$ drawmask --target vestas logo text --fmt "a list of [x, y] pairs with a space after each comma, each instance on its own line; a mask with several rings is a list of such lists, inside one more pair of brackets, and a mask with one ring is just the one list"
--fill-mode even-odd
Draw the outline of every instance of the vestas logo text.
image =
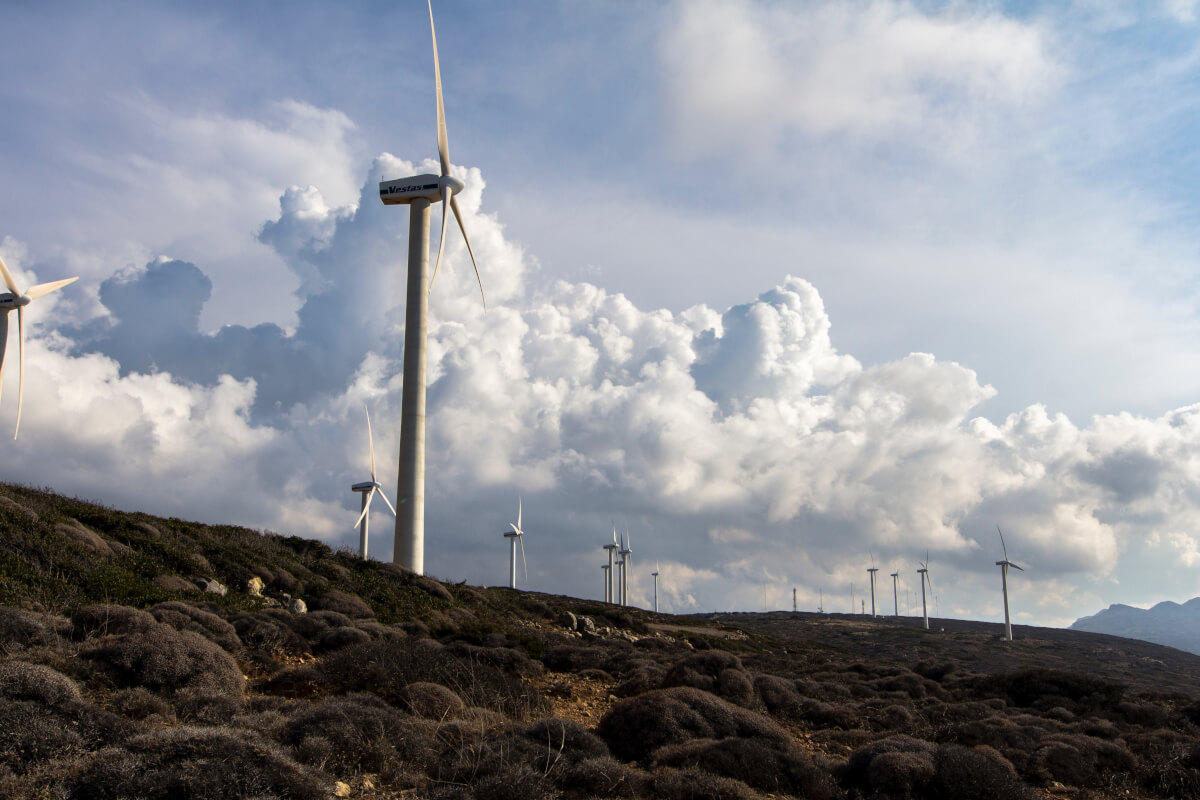
[[380, 195], [383, 196], [432, 190], [438, 189], [438, 183], [430, 184], [380, 187]]

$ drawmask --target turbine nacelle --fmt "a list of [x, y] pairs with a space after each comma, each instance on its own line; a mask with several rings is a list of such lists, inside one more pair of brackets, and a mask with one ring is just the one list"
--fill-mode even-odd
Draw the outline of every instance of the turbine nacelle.
[[27, 306], [32, 300], [30, 297], [6, 292], [0, 295], [0, 310], [10, 310]]
[[369, 481], [367, 482], [361, 482], [353, 484], [351, 488], [353, 492], [366, 492], [383, 489], [381, 484], [375, 481]]
[[426, 198], [432, 203], [442, 200], [444, 188], [449, 188], [451, 198], [466, 188], [463, 182], [451, 176], [442, 176], [431, 174], [423, 174], [399, 179], [380, 181], [379, 188], [381, 202], [386, 205], [410, 204], [416, 198]]

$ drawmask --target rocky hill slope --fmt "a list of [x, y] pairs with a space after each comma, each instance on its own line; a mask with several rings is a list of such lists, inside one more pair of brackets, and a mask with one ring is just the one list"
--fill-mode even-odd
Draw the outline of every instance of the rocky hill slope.
[[1160, 602], [1148, 610], [1121, 604], [1115, 604], [1095, 615], [1078, 619], [1070, 626], [1070, 630], [1089, 631], [1142, 640], [1175, 648], [1200, 655], [1200, 596], [1181, 604], [1169, 601]]
[[28, 488], [0, 485], [0, 796], [16, 798], [480, 798], [484, 800], [617, 797], [865, 800], [869, 798], [1200, 798], [1200, 658], [1176, 650], [1095, 634], [1018, 627], [1018, 642], [1001, 642], [995, 625], [937, 619], [929, 632], [912, 620], [780, 613], [667, 616], [569, 598], [440, 582], [293, 537], [126, 513]]

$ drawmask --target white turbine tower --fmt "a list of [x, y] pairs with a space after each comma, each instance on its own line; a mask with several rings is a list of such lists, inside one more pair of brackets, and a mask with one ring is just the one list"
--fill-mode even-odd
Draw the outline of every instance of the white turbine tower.
[[659, 573], [659, 565], [657, 561], [655, 571], [651, 573], [654, 580], [654, 612], [659, 613], [658, 594], [657, 586]]
[[614, 583], [616, 575], [614, 553], [618, 549], [617, 538], [617, 533], [614, 525], [612, 534], [613, 538], [611, 544], [607, 544], [603, 547], [608, 553], [608, 561], [606, 577], [606, 586], [605, 603], [615, 603]]
[[927, 583], [932, 594], [932, 587], [928, 575], [928, 562], [929, 558], [927, 550], [926, 562], [922, 562], [921, 568], [917, 570], [921, 577], [922, 603], [924, 628], [929, 630], [929, 620], [927, 611], [926, 592], [925, 591]]
[[364, 405], [367, 420], [370, 462], [371, 481], [367, 482], [362, 482], [351, 485], [352, 491], [361, 493], [361, 511], [360, 516], [355, 524], [360, 530], [360, 557], [365, 560], [368, 556], [369, 520], [370, 503], [377, 492], [396, 517], [396, 511], [382, 490], [382, 486], [376, 480], [375, 458], [374, 454], [372, 430], [368, 411]]
[[897, 618], [900, 616], [898, 610], [898, 571], [890, 574], [893, 578], [894, 598], [894, 614]]
[[516, 589], [516, 558], [517, 546], [519, 541], [523, 567], [526, 581], [528, 583], [527, 563], [525, 559], [525, 552], [523, 546], [522, 511], [522, 502], [519, 495], [518, 502], [518, 514], [516, 524], [509, 523], [511, 530], [502, 535], [510, 541], [509, 589]]
[[[441, 169], [441, 175], [428, 174], [380, 182], [380, 200], [386, 205], [409, 204], [410, 216], [401, 429], [398, 476], [398, 502], [406, 513], [397, 516], [393, 561], [419, 575], [424, 573], [424, 490], [426, 375], [426, 339], [428, 300], [444, 252], [449, 214], [445, 206], [454, 214], [467, 246], [483, 295], [482, 283], [455, 195], [463, 190], [465, 184], [450, 175], [450, 162], [436, 37], [430, 0], [429, 7], [435, 82], [437, 121], [437, 144]], [[438, 254], [432, 276], [428, 274], [430, 205], [440, 200], [444, 205]]]
[[629, 585], [632, 549], [631, 548], [631, 536], [628, 531], [622, 539], [622, 548], [619, 552], [622, 557], [620, 564], [621, 570], [621, 586], [620, 605], [624, 606], [628, 606], [628, 591]]
[[611, 588], [611, 583], [610, 579], [611, 573], [611, 564], [601, 564], [604, 575], [604, 598], [605, 602], [610, 602]]
[[872, 566], [868, 570], [870, 581], [870, 585], [872, 605], [872, 616], [873, 618], [877, 617], [876, 608], [875, 596], [876, 574], [880, 569], [874, 566], [873, 558], [873, 554], [870, 554]]
[[36, 285], [29, 288], [23, 293], [19, 290], [13, 277], [4, 263], [0, 258], [0, 270], [7, 292], [0, 293], [0, 394], [2, 390], [4, 358], [8, 336], [8, 315], [13, 310], [17, 310], [18, 324], [18, 358], [19, 364], [18, 401], [14, 438], [18, 437], [23, 400], [24, 358], [23, 350], [24, 334], [24, 307], [34, 300], [59, 289], [77, 280], [76, 277]]
[[1008, 559], [1006, 549], [1002, 532], [997, 524], [997, 528], [1002, 544], [1002, 550], [1004, 554], [1004, 560], [996, 562], [996, 565], [1001, 567], [1003, 596], [1005, 619], [1005, 638], [1008, 642], [1013, 640], [1010, 618], [1007, 585], [1007, 576], [1008, 568], [1012, 567], [1023, 572], [1023, 568]]

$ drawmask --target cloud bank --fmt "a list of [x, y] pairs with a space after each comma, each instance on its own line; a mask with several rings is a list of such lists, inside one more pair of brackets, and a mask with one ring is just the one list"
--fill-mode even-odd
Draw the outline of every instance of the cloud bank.
[[[444, 274], [432, 295], [429, 335], [428, 562], [432, 574], [484, 582], [503, 580], [506, 548], [500, 534], [518, 492], [524, 496], [532, 587], [599, 596], [601, 550], [612, 523], [631, 531], [642, 570], [631, 597], [648, 604], [650, 564], [661, 562], [660, 596], [673, 609], [758, 608], [766, 596], [782, 608], [796, 584], [804, 607], [842, 610], [852, 581], [860, 598], [870, 557], [916, 586], [913, 570], [928, 549], [942, 610], [987, 618], [1000, 601], [976, 587], [993, 577], [997, 522], [1004, 527], [1011, 557], [1029, 567], [1015, 591], [1019, 619], [1062, 623], [1093, 609], [1107, 586], [1155, 569], [1165, 592], [1193, 581], [1200, 495], [1200, 405], [1151, 418], [1122, 414], [1096, 417], [1084, 427], [1037, 404], [994, 423], [973, 411], [996, 392], [966, 366], [922, 353], [867, 367], [832, 343], [834, 327], [816, 287], [794, 273], [730, 308], [646, 309], [588, 283], [541, 279], [533, 261], [480, 206], [485, 182], [477, 169], [456, 169], [470, 187], [460, 199], [491, 303], [483, 313], [462, 241], [451, 231]], [[369, 169], [357, 205], [334, 206], [314, 187], [291, 187], [258, 235], [293, 271], [302, 290], [296, 328], [228, 326], [208, 334], [198, 324], [213, 287], [202, 266], [161, 256], [138, 269], [119, 270], [98, 287], [105, 313], [72, 325], [48, 302], [39, 306], [28, 331], [25, 418], [0, 475], [151, 512], [246, 524], [351, 546], [358, 501], [348, 487], [367, 473], [363, 405], [371, 408], [379, 454], [397, 452], [400, 400], [406, 217], [374, 199], [377, 180], [430, 169], [384, 154]], [[22, 281], [38, 280], [18, 244], [5, 239], [3, 253]], [[372, 553], [390, 557], [390, 527], [377, 515]], [[0, 419], [12, 419], [12, 376]], [[381, 455], [381, 481], [392, 484], [390, 459]]]

